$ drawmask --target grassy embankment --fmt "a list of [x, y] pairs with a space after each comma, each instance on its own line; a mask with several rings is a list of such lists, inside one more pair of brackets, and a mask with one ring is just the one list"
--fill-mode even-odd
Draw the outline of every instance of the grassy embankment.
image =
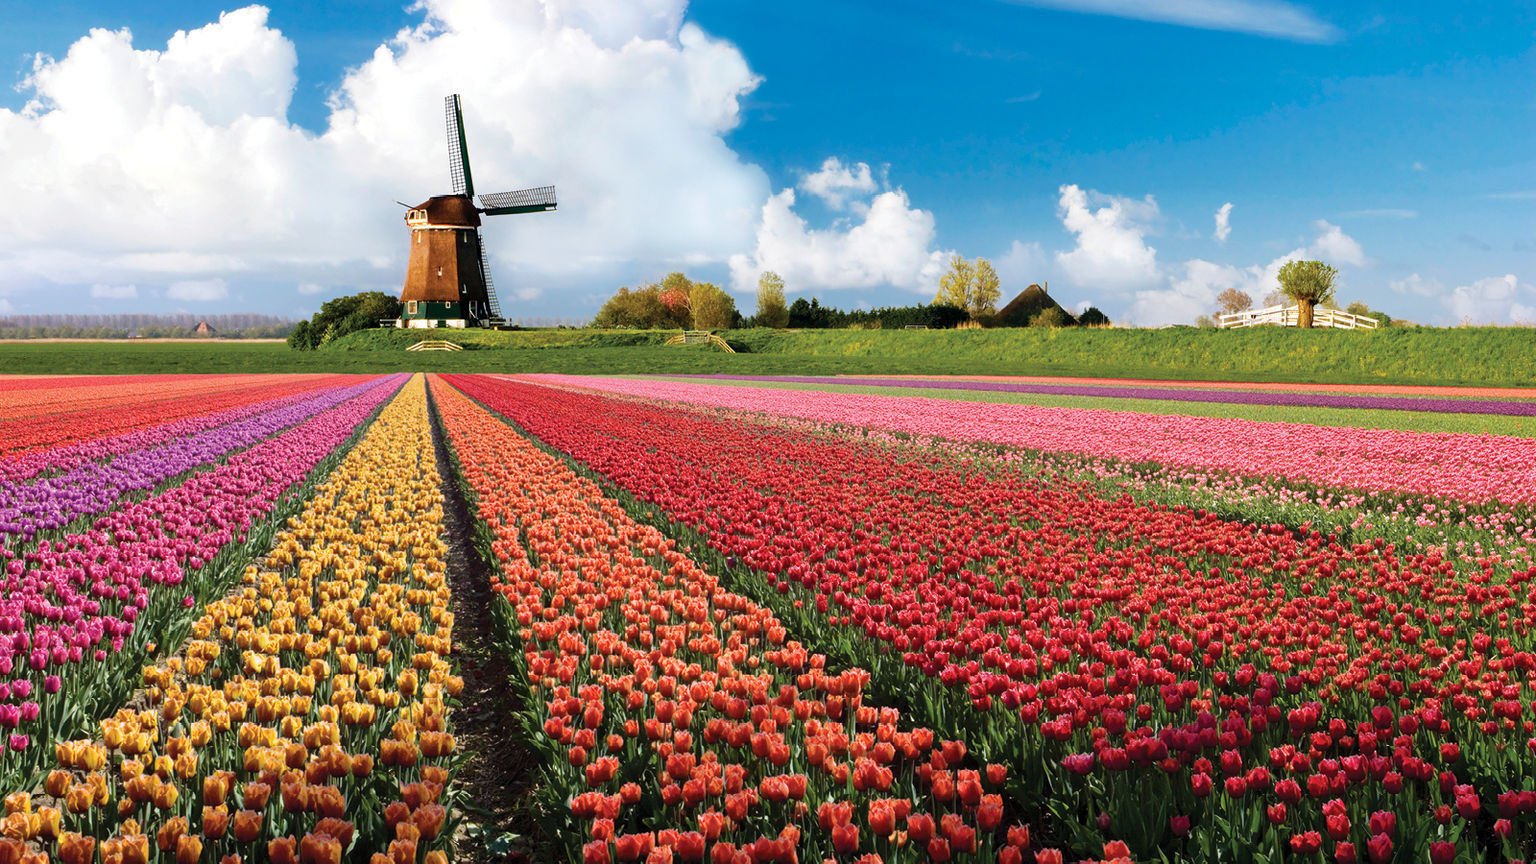
[[[532, 331], [372, 331], [352, 334], [316, 352], [293, 352], [283, 345], [216, 342], [141, 344], [124, 343], [0, 344], [0, 373], [107, 373], [293, 371], [384, 372], [388, 371], [539, 372], [647, 374], [720, 373], [763, 374], [981, 373], [1326, 383], [1463, 384], [1536, 387], [1536, 328], [1389, 329], [1375, 332], [1265, 328], [1231, 331], [1179, 328], [1162, 330], [1028, 329], [941, 331], [736, 331], [724, 334], [740, 353], [731, 355], [702, 346], [661, 346], [675, 331], [536, 330]], [[423, 338], [448, 338], [467, 347], [463, 352], [404, 352], [404, 346]]]

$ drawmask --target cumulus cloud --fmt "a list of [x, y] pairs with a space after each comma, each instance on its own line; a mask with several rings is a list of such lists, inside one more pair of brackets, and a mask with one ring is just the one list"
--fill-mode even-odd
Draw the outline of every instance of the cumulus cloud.
[[1440, 295], [1444, 289], [1441, 283], [1431, 278], [1427, 279], [1415, 272], [1403, 280], [1393, 280], [1389, 282], [1390, 289], [1396, 294], [1428, 297]]
[[762, 170], [741, 160], [722, 138], [741, 122], [740, 99], [760, 83], [737, 48], [684, 21], [685, 0], [515, 0], [496, 4], [425, 0], [417, 6], [422, 19], [352, 67], [331, 97], [326, 129], [317, 136], [289, 122], [286, 111], [296, 83], [297, 53], [259, 5], [224, 13], [218, 21], [174, 35], [161, 49], [136, 44], [129, 30], [92, 30], [60, 58], [39, 57], [22, 87], [30, 102], [19, 112], [0, 110], [0, 187], [7, 190], [8, 207], [0, 211], [0, 287], [11, 295], [118, 281], [154, 285], [232, 278], [322, 285], [395, 284], [403, 277], [407, 234], [394, 198], [415, 202], [447, 191], [442, 96], [461, 91], [476, 187], [487, 192], [555, 182], [562, 202], [558, 213], [486, 220], [493, 270], [506, 285], [629, 268], [660, 268], [678, 260], [719, 262], [751, 244], [769, 185]]
[[906, 193], [899, 188], [877, 194], [869, 201], [858, 222], [821, 229], [811, 228], [794, 209], [796, 197], [793, 189], [785, 189], [772, 196], [763, 207], [754, 252], [730, 258], [731, 281], [735, 291], [753, 291], [760, 273], [770, 269], [783, 277], [790, 293], [888, 286], [933, 293], [951, 252], [933, 249], [935, 234], [933, 213], [912, 207]]
[[298, 292], [302, 295], [312, 295], [319, 294], [326, 291], [326, 286], [315, 282], [300, 282], [297, 287]]
[[[1007, 251], [994, 262], [994, 267], [1005, 292], [1016, 290], [1014, 286], [1020, 289], [1029, 285], [1045, 282], [1048, 259], [1039, 243], [1014, 240]], [[1012, 298], [1004, 296], [1003, 303]]]
[[1455, 321], [1463, 321], [1475, 324], [1536, 324], [1536, 289], [1529, 285], [1522, 285], [1513, 273], [1498, 277], [1488, 277], [1466, 285], [1457, 286], [1442, 301]]
[[1214, 218], [1215, 223], [1214, 238], [1218, 243], [1225, 243], [1231, 231], [1230, 222], [1230, 215], [1233, 205], [1230, 201], [1222, 205], [1216, 212]]
[[[1198, 316], [1212, 314], [1218, 307], [1217, 295], [1228, 289], [1236, 289], [1252, 294], [1263, 274], [1259, 267], [1242, 268], [1196, 259], [1184, 262], [1181, 275], [1170, 278], [1167, 287], [1136, 291], [1131, 309], [1131, 321], [1140, 326], [1160, 326], [1175, 323], [1190, 323]], [[1256, 302], [1262, 300], [1260, 295], [1253, 298]]]
[[837, 157], [829, 157], [816, 172], [807, 175], [799, 184], [799, 188], [821, 199], [832, 209], [841, 211], [850, 195], [864, 196], [875, 191], [876, 185], [869, 165], [861, 161], [845, 167]]
[[1308, 252], [1332, 264], [1343, 264], [1353, 266], [1363, 266], [1366, 262], [1362, 246], [1339, 227], [1324, 220], [1319, 220], [1314, 224], [1321, 232], [1308, 248]]
[[1058, 212], [1065, 228], [1077, 237], [1073, 250], [1056, 253], [1056, 261], [1068, 277], [1082, 287], [1133, 288], [1153, 284], [1160, 279], [1155, 247], [1148, 246], [1144, 239], [1160, 215], [1157, 203], [1151, 195], [1141, 200], [1086, 191], [1074, 184], [1061, 186]]
[[102, 283], [98, 283], [91, 286], [90, 291], [90, 297], [98, 299], [135, 299], [139, 296], [137, 286], [133, 284], [121, 285], [114, 285]]
[[196, 302], [209, 302], [227, 299], [229, 287], [224, 279], [210, 279], [208, 280], [188, 280], [171, 283], [166, 290], [166, 297], [172, 300]]

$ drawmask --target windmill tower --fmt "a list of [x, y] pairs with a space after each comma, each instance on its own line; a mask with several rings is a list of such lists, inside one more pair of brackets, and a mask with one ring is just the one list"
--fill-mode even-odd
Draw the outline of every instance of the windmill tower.
[[412, 328], [493, 326], [504, 321], [492, 280], [480, 232], [481, 214], [489, 216], [550, 211], [557, 208], [554, 186], [475, 196], [458, 93], [444, 100], [452, 194], [435, 196], [405, 213], [411, 236], [407, 273], [400, 299], [405, 309], [395, 326]]

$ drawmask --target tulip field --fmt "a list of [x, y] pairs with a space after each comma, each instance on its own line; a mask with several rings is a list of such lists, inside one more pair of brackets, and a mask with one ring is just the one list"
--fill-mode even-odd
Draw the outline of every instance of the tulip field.
[[[835, 380], [800, 378], [792, 391], [743, 380], [487, 374], [0, 377], [0, 864], [446, 863], [450, 861], [767, 862], [1521, 862], [1536, 854], [1536, 438], [944, 399], [946, 388], [1046, 392], [1055, 383], [954, 381], [846, 393]], [[1532, 403], [1504, 394], [1222, 392], [1183, 384], [1141, 393], [1107, 382], [1070, 385], [1074, 395], [1304, 407], [1346, 398], [1386, 411], [1529, 416]], [[486, 814], [487, 773], [531, 787], [505, 825]], [[522, 757], [489, 766], [466, 742], [507, 738]], [[465, 684], [499, 657], [493, 711]]]

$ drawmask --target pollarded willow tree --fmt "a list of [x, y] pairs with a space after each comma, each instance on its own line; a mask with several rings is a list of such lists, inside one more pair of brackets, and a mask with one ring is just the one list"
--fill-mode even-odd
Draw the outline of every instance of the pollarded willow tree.
[[965, 309], [973, 319], [996, 313], [996, 304], [1000, 297], [1000, 281], [994, 268], [986, 258], [979, 258], [969, 261], [957, 253], [951, 258], [949, 270], [940, 278], [940, 288], [934, 299], [935, 304], [949, 305]]
[[1315, 305], [1329, 302], [1334, 298], [1336, 269], [1318, 260], [1294, 260], [1288, 262], [1279, 269], [1277, 277], [1282, 293], [1298, 304], [1298, 326], [1308, 328], [1313, 327], [1313, 314]]

